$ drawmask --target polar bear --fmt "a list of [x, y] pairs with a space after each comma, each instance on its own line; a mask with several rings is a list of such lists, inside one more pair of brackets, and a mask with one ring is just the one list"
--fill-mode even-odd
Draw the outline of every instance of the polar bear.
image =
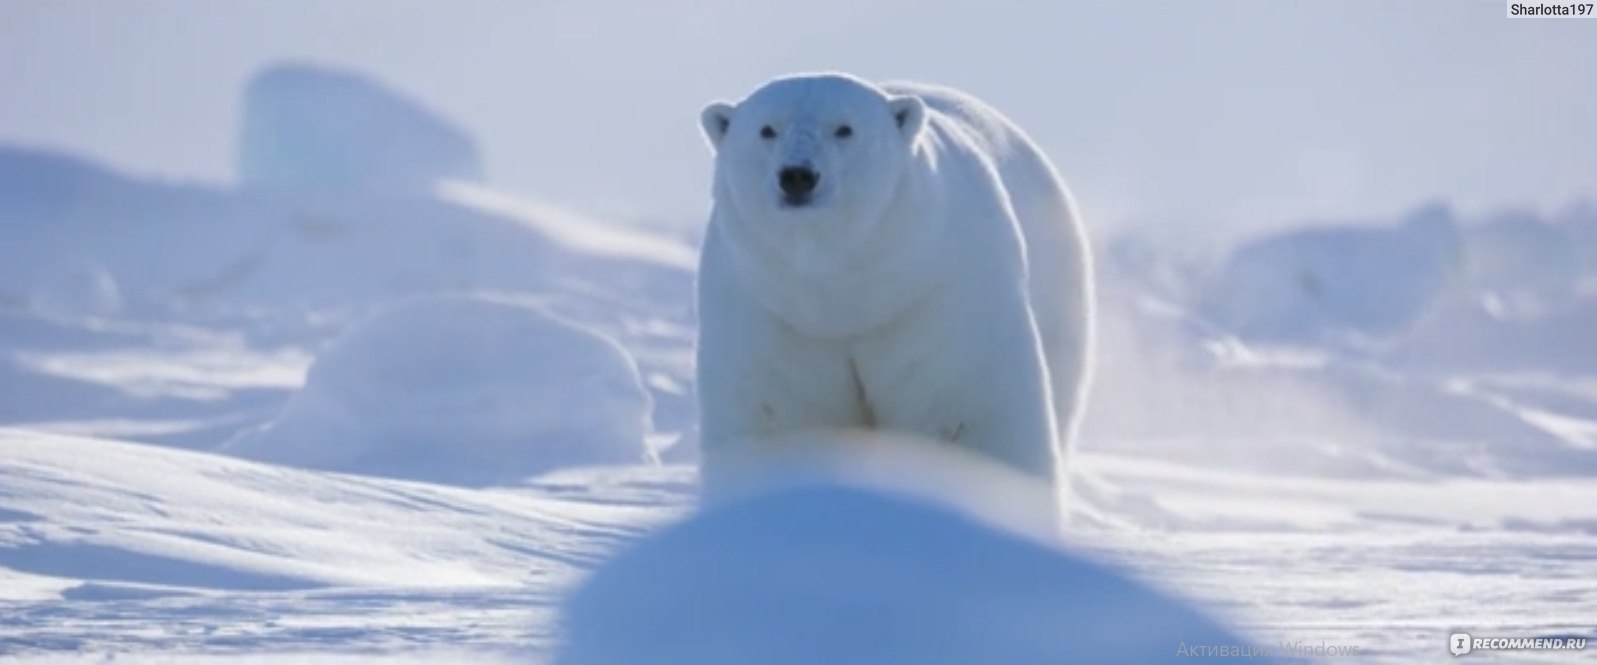
[[1092, 290], [1087, 242], [1072, 200], [1050, 162], [1020, 129], [988, 105], [955, 90], [912, 83], [873, 84], [847, 74], [787, 76], [770, 81], [736, 104], [713, 102], [701, 114], [702, 128], [714, 153], [713, 208], [701, 251], [698, 291], [697, 381], [701, 410], [701, 478], [710, 495], [735, 468], [787, 433], [819, 430], [875, 429], [907, 433], [965, 448], [1058, 488], [1064, 448], [1080, 417], [1088, 371]]

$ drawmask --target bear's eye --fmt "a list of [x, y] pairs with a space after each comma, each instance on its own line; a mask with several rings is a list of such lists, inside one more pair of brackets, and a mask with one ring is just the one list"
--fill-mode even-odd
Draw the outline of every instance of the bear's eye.
[[840, 139], [849, 138], [853, 133], [851, 126], [845, 124], [840, 126], [835, 130], [834, 135], [835, 137]]
[[769, 125], [764, 125], [760, 131], [760, 136], [765, 139], [774, 139], [777, 134], [773, 127]]

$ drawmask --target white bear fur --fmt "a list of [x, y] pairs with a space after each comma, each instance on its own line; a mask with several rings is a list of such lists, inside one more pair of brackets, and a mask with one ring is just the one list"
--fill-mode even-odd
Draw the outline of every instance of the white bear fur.
[[[911, 433], [965, 447], [1058, 488], [1064, 449], [1080, 418], [1090, 350], [1091, 273], [1085, 237], [1070, 196], [1048, 160], [1019, 128], [983, 102], [951, 89], [904, 83], [875, 85], [845, 74], [795, 75], [768, 82], [738, 104], [712, 103], [702, 113], [703, 128], [715, 152], [714, 205], [702, 249], [698, 291], [699, 337], [697, 356], [703, 482], [709, 493], [749, 455], [758, 456], [764, 443], [793, 432], [865, 428]], [[810, 163], [821, 176], [811, 204], [785, 207], [776, 175], [783, 166]], [[836, 129], [846, 123], [853, 135], [840, 138]], [[760, 136], [768, 124], [776, 137]]]

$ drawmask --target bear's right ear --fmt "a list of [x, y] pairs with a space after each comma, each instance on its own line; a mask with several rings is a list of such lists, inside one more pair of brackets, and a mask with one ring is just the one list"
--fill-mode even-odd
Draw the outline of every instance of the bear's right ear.
[[703, 109], [700, 118], [703, 132], [713, 151], [717, 149], [730, 127], [731, 118], [734, 106], [728, 103], [718, 101], [710, 104]]

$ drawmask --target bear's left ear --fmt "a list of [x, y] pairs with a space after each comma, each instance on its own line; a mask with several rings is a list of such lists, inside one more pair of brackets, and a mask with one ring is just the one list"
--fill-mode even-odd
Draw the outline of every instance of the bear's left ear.
[[731, 117], [734, 108], [731, 104], [717, 101], [707, 105], [701, 112], [700, 120], [703, 132], [712, 149], [716, 150], [730, 128]]
[[910, 95], [896, 97], [889, 99], [888, 104], [889, 111], [906, 140], [914, 140], [924, 127], [926, 110], [924, 102], [917, 96]]

